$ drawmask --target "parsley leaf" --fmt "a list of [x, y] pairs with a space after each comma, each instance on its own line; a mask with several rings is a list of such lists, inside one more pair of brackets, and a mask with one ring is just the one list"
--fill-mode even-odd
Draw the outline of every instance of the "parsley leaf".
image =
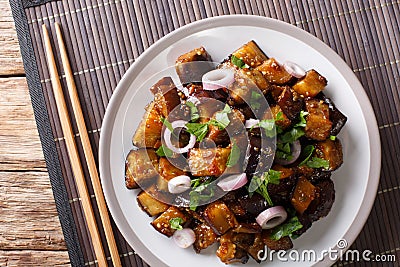
[[209, 129], [208, 124], [196, 123], [188, 123], [184, 126], [186, 126], [186, 130], [187, 132], [196, 136], [198, 142], [201, 142], [204, 138], [208, 132]]
[[231, 58], [231, 63], [235, 65], [239, 68], [249, 68], [249, 66], [248, 65], [244, 63], [244, 61], [234, 55], [232, 55]]
[[250, 106], [254, 109], [260, 109], [261, 105], [258, 101], [263, 95], [255, 91], [252, 91], [251, 96], [250, 102]]
[[300, 222], [297, 216], [293, 216], [295, 217], [290, 218], [287, 222], [278, 226], [274, 228], [273, 228], [270, 238], [274, 240], [278, 240], [283, 237], [288, 236], [290, 236], [291, 237], [294, 232], [302, 228], [303, 226]]
[[305, 165], [310, 158], [315, 149], [316, 148], [312, 145], [307, 145], [303, 150], [300, 156], [302, 158], [304, 158], [302, 162], [300, 162], [299, 166]]
[[191, 121], [197, 121], [200, 117], [198, 110], [195, 104], [189, 101], [186, 101], [186, 105], [190, 108], [191, 116]]
[[327, 160], [316, 157], [314, 157], [312, 158], [306, 162], [306, 165], [311, 168], [320, 168], [329, 169], [329, 161]]
[[192, 189], [189, 194], [190, 199], [189, 206], [190, 210], [196, 210], [197, 206], [199, 206], [200, 202], [208, 201], [210, 199], [214, 196], [214, 188], [210, 186], [211, 180], [203, 181], [203, 178], [197, 178], [199, 179], [192, 180], [191, 185], [192, 185]]
[[283, 121], [284, 120], [283, 113], [281, 110], [280, 112], [278, 112], [276, 116], [275, 121]]
[[290, 160], [293, 158], [291, 151], [290, 143], [279, 143], [278, 141], [277, 145], [277, 149], [275, 153], [277, 158], [281, 159]]
[[[273, 137], [276, 135], [277, 129], [275, 122], [276, 121], [272, 119], [268, 119], [266, 120], [262, 120], [256, 125], [259, 126], [261, 128], [263, 128], [267, 137]], [[253, 127], [255, 127], [254, 125]]]
[[214, 119], [210, 120], [210, 123], [213, 125], [218, 126], [220, 130], [222, 130], [226, 128], [229, 125], [230, 121], [228, 114], [231, 113], [231, 109], [230, 109], [229, 105], [226, 104], [223, 110], [216, 113], [215, 117], [215, 121]]
[[330, 140], [335, 141], [336, 140], [336, 136], [330, 135], [329, 139], [330, 137]]
[[268, 185], [269, 183], [274, 184], [279, 184], [280, 180], [280, 171], [276, 171], [271, 169], [269, 171], [264, 173], [262, 177], [254, 176], [250, 182], [248, 190], [251, 195], [254, 192], [256, 192], [263, 196], [266, 200], [270, 206], [273, 206], [273, 203], [269, 195], [268, 190]]
[[174, 217], [176, 218], [171, 218], [169, 221], [169, 222], [171, 229], [180, 230], [184, 229], [183, 228], [181, 224], [185, 221], [183, 219], [179, 217]]
[[162, 145], [156, 150], [156, 154], [161, 157], [165, 156], [168, 157], [172, 157], [173, 155], [173, 151], [167, 147], [163, 145]]
[[303, 136], [305, 133], [302, 129], [298, 128], [292, 128], [292, 129], [281, 136], [280, 137], [280, 141], [283, 143], [292, 143], [296, 140]]
[[232, 167], [237, 164], [240, 157], [240, 148], [234, 143], [231, 149], [231, 151], [228, 158], [226, 165], [228, 167]]
[[309, 113], [305, 111], [301, 110], [300, 112], [299, 119], [300, 120], [296, 125], [295, 123], [294, 127], [304, 127], [302, 128], [306, 127], [306, 122], [305, 115], [306, 117]]
[[172, 134], [174, 131], [174, 130], [171, 123], [165, 118], [163, 117], [159, 119], [161, 120], [161, 121], [166, 127], [166, 128], [170, 130]]

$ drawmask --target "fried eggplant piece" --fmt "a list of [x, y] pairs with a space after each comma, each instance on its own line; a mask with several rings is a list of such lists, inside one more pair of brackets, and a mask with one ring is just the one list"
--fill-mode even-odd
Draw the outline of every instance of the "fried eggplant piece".
[[294, 91], [290, 88], [291, 87], [286, 86], [279, 97], [277, 103], [280, 107], [289, 120], [293, 121], [294, 120], [298, 117], [304, 105], [304, 101], [302, 97], [301, 97]]
[[181, 82], [184, 85], [191, 83], [201, 83], [203, 75], [213, 69], [215, 65], [210, 61], [212, 61], [211, 57], [208, 53], [204, 47], [199, 47], [188, 52], [178, 57], [175, 64], [175, 68]]
[[247, 262], [249, 258], [246, 251], [245, 251], [237, 246], [234, 242], [235, 234], [231, 231], [221, 236], [220, 241], [220, 245], [216, 253], [216, 254], [220, 259], [223, 263], [227, 264], [236, 263], [247, 263]]
[[224, 202], [220, 201], [216, 201], [207, 205], [203, 213], [203, 217], [208, 224], [213, 229], [216, 234], [221, 235], [225, 234], [229, 230], [238, 226], [238, 223], [235, 216], [231, 210], [227, 206]]
[[230, 148], [222, 148], [216, 147], [218, 148], [205, 148], [207, 149], [195, 148], [191, 149], [188, 154], [188, 160], [189, 168], [193, 176], [219, 176], [223, 174], [226, 168], [226, 164], [231, 150]]
[[205, 223], [202, 223], [193, 228], [193, 232], [194, 231], [196, 236], [196, 240], [194, 244], [193, 243], [193, 247], [196, 252], [196, 253], [200, 253], [201, 250], [205, 249], [216, 242], [218, 237], [211, 228], [210, 226]]
[[157, 83], [150, 88], [150, 90], [154, 95], [155, 107], [161, 115], [165, 118], [167, 118], [173, 109], [174, 110], [180, 103], [180, 98], [179, 93], [175, 85], [170, 77], [165, 77], [160, 79]]
[[244, 70], [247, 77], [253, 81], [253, 82], [263, 94], [267, 94], [271, 89], [271, 85], [259, 70], [255, 69], [251, 69], [253, 70]]
[[307, 138], [319, 141], [323, 141], [329, 137], [332, 125], [332, 123], [329, 118], [329, 109], [328, 105], [321, 100], [314, 99], [306, 100], [306, 110], [308, 113], [306, 120], [305, 135]]
[[254, 240], [253, 244], [249, 247], [247, 251], [250, 256], [257, 262], [260, 263], [261, 261], [258, 256], [260, 251], [264, 250], [265, 245], [263, 241], [262, 234], [260, 233], [258, 233], [254, 235]]
[[285, 236], [279, 239], [280, 240], [275, 240], [271, 239], [271, 230], [263, 230], [262, 235], [262, 239], [264, 244], [271, 250], [279, 251], [280, 250], [288, 250], [293, 248], [293, 244], [291, 238], [287, 236]]
[[318, 196], [310, 205], [306, 212], [311, 221], [316, 221], [323, 217], [327, 216], [331, 209], [335, 200], [335, 193], [334, 184], [331, 179], [327, 179], [316, 184], [316, 186], [319, 190]]
[[[190, 96], [193, 96], [200, 99], [203, 98], [208, 98], [217, 100], [224, 103], [226, 102], [228, 97], [228, 92], [227, 94], [226, 89], [221, 88], [216, 90], [212, 90], [212, 91], [203, 89], [202, 85], [196, 84], [190, 84], [188, 87], [188, 92]], [[213, 114], [212, 110], [211, 112], [210, 110], [211, 115], [209, 117]]]
[[297, 82], [293, 85], [293, 89], [298, 93], [306, 97], [314, 97], [319, 93], [326, 87], [327, 83], [327, 82], [326, 78], [319, 74], [316, 70], [312, 69], [312, 70], [307, 71], [306, 76]]
[[[292, 123], [282, 110], [280, 106], [278, 105], [274, 105], [270, 107], [270, 110], [272, 114], [276, 124], [278, 126], [283, 130], [287, 129]], [[278, 115], [279, 114], [280, 119], [278, 120], [277, 121]]]
[[239, 198], [238, 201], [243, 208], [250, 214], [254, 216], [256, 216], [262, 212], [263, 211], [270, 207], [264, 197], [257, 193], [254, 193], [251, 197], [247, 194]]
[[176, 207], [172, 206], [171, 206], [154, 220], [151, 224], [157, 231], [167, 236], [167, 237], [171, 237], [174, 233], [176, 230], [171, 228], [170, 220], [174, 218], [181, 218], [183, 221], [182, 225], [183, 224], [189, 219], [186, 214], [185, 214]]
[[265, 54], [259, 47], [254, 40], [251, 41], [245, 44], [234, 52], [231, 54], [240, 59], [251, 68], [255, 68], [262, 64], [264, 61], [268, 59], [268, 58]]
[[340, 167], [342, 165], [343, 161], [343, 157], [342, 146], [340, 141], [337, 137], [334, 141], [329, 139], [316, 143], [315, 148], [315, 155], [318, 157], [329, 161], [329, 171], [333, 171]]
[[292, 192], [295, 186], [298, 178], [294, 175], [295, 173], [291, 168], [287, 168], [276, 164], [271, 169], [281, 172], [280, 179], [280, 184], [268, 184], [268, 191], [274, 204], [279, 205], [287, 205], [290, 201]]
[[239, 223], [239, 224], [235, 229], [234, 227], [233, 232], [238, 233], [252, 234], [261, 233], [262, 231], [262, 230], [261, 226], [257, 223]]
[[293, 206], [299, 214], [303, 214], [307, 209], [311, 203], [318, 195], [318, 188], [315, 186], [304, 177], [300, 177], [297, 182], [291, 201], [291, 202]]
[[157, 188], [160, 190], [164, 191], [168, 191], [168, 181], [177, 176], [184, 175], [187, 173], [180, 169], [175, 166], [166, 158], [162, 157], [159, 161], [159, 167], [158, 169], [160, 174], [157, 180]]
[[156, 216], [162, 213], [168, 209], [169, 205], [155, 198], [145, 191], [141, 191], [137, 196], [137, 201], [141, 209], [145, 212], [151, 217]]
[[272, 58], [267, 59], [269, 60], [264, 61], [261, 65], [256, 68], [256, 70], [260, 71], [264, 77], [268, 82], [273, 84], [282, 85], [287, 84], [293, 81], [295, 78], [285, 70], [285, 68], [278, 63], [276, 59]]
[[163, 125], [161, 120], [162, 116], [155, 107], [156, 102], [152, 101], [146, 108], [146, 112], [135, 133], [132, 139], [133, 145], [139, 148], [143, 148], [145, 147], [152, 148], [156, 148], [156, 144], [161, 140], [161, 133]]
[[330, 134], [331, 135], [336, 136], [341, 130], [347, 121], [347, 117], [337, 108], [331, 99], [327, 97], [321, 92], [317, 97], [318, 97], [326, 102], [329, 106], [329, 119], [331, 120], [332, 124], [332, 128]]
[[139, 149], [137, 150], [131, 150], [127, 156], [125, 163], [125, 181], [127, 189], [135, 189], [140, 187], [138, 186], [145, 186], [151, 184], [158, 175], [158, 158], [156, 154], [154, 149]]

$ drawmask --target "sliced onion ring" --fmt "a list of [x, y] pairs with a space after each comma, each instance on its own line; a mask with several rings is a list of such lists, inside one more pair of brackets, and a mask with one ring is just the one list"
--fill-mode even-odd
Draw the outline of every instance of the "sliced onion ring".
[[301, 78], [305, 76], [306, 75], [306, 71], [301, 67], [295, 63], [288, 61], [286, 61], [283, 65], [284, 68], [288, 73], [297, 78]]
[[172, 237], [177, 246], [178, 246], [182, 248], [186, 248], [190, 246], [194, 243], [196, 238], [195, 234], [193, 230], [189, 228], [183, 228], [185, 229], [175, 231]]
[[287, 217], [287, 213], [285, 209], [281, 206], [276, 206], [267, 209], [260, 213], [256, 218], [256, 222], [264, 229], [270, 229], [275, 227], [275, 226], [279, 225], [285, 221]]
[[281, 165], [288, 165], [294, 163], [299, 157], [301, 153], [301, 145], [299, 140], [295, 140], [290, 146], [292, 159], [289, 160], [277, 158], [274, 159], [275, 163], [277, 163]]
[[202, 76], [203, 89], [206, 90], [216, 90], [220, 88], [226, 88], [230, 85], [235, 81], [234, 74], [235, 74], [233, 70], [227, 69], [216, 69], [209, 72], [208, 72]]
[[240, 188], [244, 186], [248, 181], [246, 173], [240, 173], [242, 174], [237, 174], [228, 176], [219, 181], [217, 184], [223, 191], [232, 191]]
[[260, 121], [257, 119], [249, 119], [245, 121], [245, 127], [248, 128], [246, 129], [251, 128], [257, 125]]
[[189, 188], [190, 190], [191, 181], [190, 177], [185, 175], [179, 175], [181, 176], [177, 176], [168, 181], [168, 191], [173, 194], [178, 194], [188, 190]]
[[[190, 138], [188, 144], [184, 147], [182, 148], [176, 147], [172, 144], [171, 139], [171, 135], [172, 133], [167, 127], [164, 132], [164, 141], [167, 147], [173, 151], [174, 152], [180, 154], [185, 153], [189, 151], [189, 149], [193, 148], [196, 142], [196, 136], [192, 134], [190, 134]], [[185, 126], [187, 122], [183, 120], [178, 120], [171, 123], [173, 129], [178, 128], [185, 128], [186, 130], [186, 126]]]

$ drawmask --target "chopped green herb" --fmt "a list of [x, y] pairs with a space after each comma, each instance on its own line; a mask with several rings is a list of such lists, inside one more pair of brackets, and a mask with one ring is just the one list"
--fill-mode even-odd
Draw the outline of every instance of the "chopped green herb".
[[284, 134], [279, 138], [282, 143], [292, 143], [296, 140], [303, 136], [305, 133], [302, 129], [298, 128], [292, 128], [292, 129]]
[[200, 118], [198, 110], [195, 104], [189, 101], [186, 101], [186, 105], [190, 108], [191, 116], [191, 121], [196, 121]]
[[163, 145], [162, 145], [156, 150], [156, 154], [161, 157], [172, 157], [173, 155], [173, 151], [167, 147]]
[[[275, 120], [269, 119], [267, 120], [262, 120], [256, 125], [259, 126], [261, 128], [263, 128], [267, 137], [272, 137], [276, 136], [277, 130], [276, 123], [275, 125]], [[255, 127], [254, 125], [253, 127]]]
[[217, 112], [215, 116], [215, 121], [214, 119], [210, 120], [210, 123], [213, 125], [218, 126], [220, 130], [222, 130], [226, 128], [229, 125], [230, 121], [228, 114], [231, 113], [231, 109], [230, 109], [229, 105], [226, 104], [223, 110], [219, 112]]
[[237, 164], [240, 157], [240, 152], [241, 152], [239, 147], [234, 143], [231, 149], [231, 151], [226, 164], [227, 167], [232, 167]]
[[237, 57], [233, 55], [231, 57], [231, 63], [235, 65], [239, 68], [249, 68], [249, 66], [248, 65], [244, 63], [244, 61]]
[[311, 168], [320, 168], [329, 169], [329, 161], [327, 160], [316, 157], [314, 157], [312, 158], [306, 162], [306, 165]]
[[201, 142], [204, 138], [208, 132], [209, 129], [208, 124], [196, 123], [188, 123], [184, 126], [186, 126], [186, 130], [187, 132], [196, 136], [198, 142]]
[[280, 180], [280, 173], [281, 172], [270, 169], [269, 171], [264, 173], [262, 177], [254, 176], [250, 182], [248, 189], [248, 190], [251, 196], [253, 192], [256, 192], [263, 196], [266, 200], [270, 206], [273, 206], [273, 203], [269, 195], [268, 190], [268, 185], [269, 183], [274, 184], [279, 184]]
[[284, 120], [283, 113], [284, 112], [279, 111], [281, 112], [278, 112], [276, 116], [275, 121], [283, 121]]
[[306, 127], [306, 122], [305, 115], [306, 117], [309, 113], [305, 111], [301, 110], [300, 113], [299, 117], [299, 121], [298, 123], [293, 126], [295, 127]]
[[330, 140], [335, 141], [336, 140], [336, 136], [330, 135]]
[[315, 149], [316, 148], [312, 145], [307, 145], [303, 150], [300, 156], [300, 158], [305, 158], [301, 161], [303, 162], [300, 162], [299, 166], [301, 166], [305, 165], [310, 158], [313, 153]]
[[202, 177], [197, 179], [193, 179], [191, 183], [192, 189], [189, 194], [190, 200], [189, 204], [189, 208], [194, 211], [199, 206], [200, 202], [202, 202], [210, 200], [214, 195], [214, 188], [210, 186], [211, 180], [209, 180], [203, 181]]
[[163, 118], [160, 118], [161, 122], [166, 126], [167, 130], [168, 128], [171, 132], [172, 134], [174, 130], [171, 123], [165, 118], [161, 117]]
[[270, 238], [274, 240], [278, 240], [283, 237], [288, 236], [292, 236], [294, 232], [302, 228], [303, 226], [300, 222], [297, 216], [293, 216], [295, 217], [290, 218], [287, 222], [278, 226], [274, 228], [273, 228]]
[[253, 91], [252, 92], [250, 102], [250, 106], [254, 109], [260, 109], [261, 105], [258, 101], [263, 95], [257, 92]]
[[291, 160], [293, 157], [291, 151], [290, 143], [282, 143], [278, 142], [277, 145], [277, 149], [275, 153], [276, 157], [280, 159], [289, 160]]
[[171, 218], [169, 221], [171, 229], [180, 230], [184, 229], [183, 228], [181, 224], [185, 221], [183, 219], [179, 217], [174, 217], [176, 218]]

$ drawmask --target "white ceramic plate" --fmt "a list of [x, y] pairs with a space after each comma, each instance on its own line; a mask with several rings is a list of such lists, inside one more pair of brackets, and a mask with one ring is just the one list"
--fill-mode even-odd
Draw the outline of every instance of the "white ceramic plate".
[[[103, 188], [109, 209], [122, 234], [139, 255], [152, 266], [189, 266], [193, 267], [208, 266], [225, 266], [215, 255], [213, 251], [203, 254], [195, 254], [192, 249], [181, 249], [174, 245], [173, 241], [155, 231], [150, 225], [151, 219], [139, 209], [135, 198], [138, 190], [126, 190], [124, 182], [124, 163], [126, 155], [132, 147], [131, 138], [144, 112], [144, 107], [152, 98], [148, 88], [166, 73], [154, 75], [174, 63], [177, 56], [199, 46], [203, 45], [215, 61], [220, 61], [243, 44], [254, 39], [266, 54], [281, 62], [289, 60], [297, 63], [306, 69], [315, 68], [329, 80], [325, 92], [349, 119], [339, 136], [344, 147], [344, 164], [333, 176], [336, 192], [336, 200], [332, 209], [328, 216], [313, 224], [312, 228], [293, 243], [296, 250], [313, 249], [317, 253], [335, 247], [338, 240], [345, 238], [349, 245], [353, 242], [365, 223], [375, 198], [380, 172], [380, 140], [375, 117], [369, 101], [361, 85], [351, 70], [340, 57], [321, 41], [296, 27], [276, 20], [255, 16], [237, 15], [212, 18], [187, 25], [167, 35], [145, 51], [129, 69], [117, 87], [108, 106], [101, 133], [100, 146], [100, 169]], [[276, 261], [261, 263], [262, 266], [287, 266], [288, 262], [282, 262]], [[326, 256], [317, 266], [328, 266], [333, 262]], [[290, 266], [308, 266], [314, 263], [294, 262]], [[250, 258], [246, 266], [260, 266]]]

